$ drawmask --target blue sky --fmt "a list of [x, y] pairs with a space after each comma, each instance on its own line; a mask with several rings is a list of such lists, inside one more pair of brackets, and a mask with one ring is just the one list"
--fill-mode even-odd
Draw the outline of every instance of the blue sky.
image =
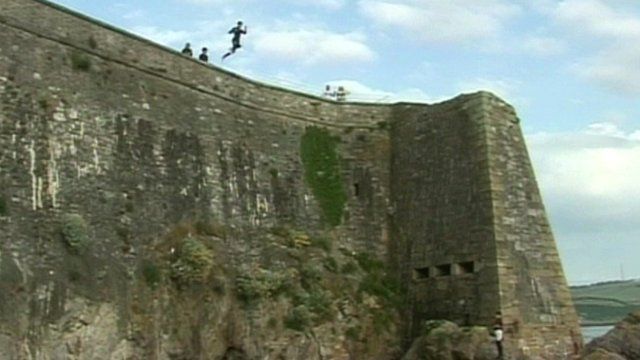
[[[627, 278], [640, 278], [640, 85], [640, 2], [636, 0], [214, 0], [56, 0], [54, 2], [178, 50], [188, 41], [196, 50], [204, 46], [209, 47], [213, 63], [255, 79], [319, 95], [325, 84], [345, 85], [352, 100], [383, 102], [402, 100], [434, 102], [479, 89], [492, 91], [514, 105], [518, 112], [569, 281], [576, 284], [621, 278], [621, 267]], [[228, 48], [230, 40], [226, 32], [239, 20], [243, 20], [249, 29], [241, 50], [221, 64], [219, 58]]]

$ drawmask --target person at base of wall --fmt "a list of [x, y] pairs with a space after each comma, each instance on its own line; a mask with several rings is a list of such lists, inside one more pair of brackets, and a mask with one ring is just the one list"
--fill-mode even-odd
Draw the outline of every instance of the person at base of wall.
[[190, 43], [186, 43], [184, 48], [183, 48], [181, 52], [183, 55], [192, 56], [193, 56], [193, 51], [192, 51]]
[[495, 325], [493, 329], [493, 335], [496, 346], [498, 352], [498, 356], [497, 359], [504, 359], [503, 344], [503, 337], [504, 335], [502, 327], [498, 325]]
[[200, 55], [199, 56], [199, 60], [203, 62], [208, 62], [208, 57], [207, 53], [208, 49], [205, 47], [203, 47]]

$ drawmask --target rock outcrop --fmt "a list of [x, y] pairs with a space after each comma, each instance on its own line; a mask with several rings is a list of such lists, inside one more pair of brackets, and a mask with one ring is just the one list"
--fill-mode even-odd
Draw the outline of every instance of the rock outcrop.
[[453, 323], [448, 321], [427, 321], [422, 336], [416, 339], [409, 350], [402, 359], [405, 360], [483, 360], [496, 359], [497, 355], [497, 351], [493, 342], [487, 329], [483, 327], [460, 327]]
[[586, 346], [584, 360], [615, 360], [624, 359], [631, 360], [640, 359], [640, 310], [630, 314], [622, 321], [606, 334], [593, 340]]

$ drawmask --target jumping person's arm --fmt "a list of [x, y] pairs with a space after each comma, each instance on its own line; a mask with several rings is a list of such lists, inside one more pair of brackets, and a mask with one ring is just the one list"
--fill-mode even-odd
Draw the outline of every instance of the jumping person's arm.
[[243, 32], [243, 34], [247, 34], [247, 26], [245, 25]]

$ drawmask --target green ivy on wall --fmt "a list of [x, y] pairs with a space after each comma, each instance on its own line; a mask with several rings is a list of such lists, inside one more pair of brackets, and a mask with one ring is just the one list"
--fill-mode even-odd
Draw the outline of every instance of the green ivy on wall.
[[305, 178], [322, 210], [325, 219], [332, 226], [338, 226], [341, 222], [344, 208], [347, 198], [341, 177], [340, 171], [339, 158], [336, 150], [338, 139], [330, 134], [326, 129], [312, 126], [306, 128], [305, 133], [302, 137], [300, 153], [305, 172]]

